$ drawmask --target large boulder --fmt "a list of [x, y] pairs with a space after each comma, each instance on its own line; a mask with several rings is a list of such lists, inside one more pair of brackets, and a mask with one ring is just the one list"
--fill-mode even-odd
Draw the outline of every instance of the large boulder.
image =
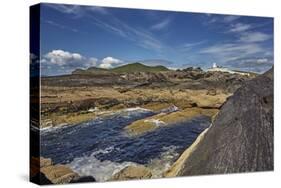
[[229, 173], [249, 172], [258, 171], [266, 171], [273, 170], [273, 68], [270, 71], [247, 82], [230, 97], [222, 107], [213, 124], [209, 129], [202, 140], [198, 143], [195, 149], [185, 160], [180, 170], [178, 170], [177, 176], [196, 175], [208, 174]]

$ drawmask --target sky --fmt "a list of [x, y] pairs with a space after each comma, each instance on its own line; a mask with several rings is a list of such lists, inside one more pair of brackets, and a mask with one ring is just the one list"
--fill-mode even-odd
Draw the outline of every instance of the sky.
[[213, 63], [231, 69], [236, 70], [251, 71], [261, 73], [269, 69], [273, 64], [273, 18], [265, 17], [258, 17], [196, 13], [150, 10], [100, 7], [56, 4], [41, 4], [40, 29], [40, 48], [41, 75], [53, 75], [68, 74], [78, 68], [85, 69], [94, 66], [108, 69], [130, 63], [138, 62], [142, 62], [147, 65], [163, 65], [171, 69], [180, 69], [190, 67], [200, 67], [204, 69], [211, 67]]

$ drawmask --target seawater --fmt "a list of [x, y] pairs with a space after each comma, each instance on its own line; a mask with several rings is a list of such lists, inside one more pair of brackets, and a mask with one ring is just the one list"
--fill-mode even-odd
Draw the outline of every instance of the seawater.
[[155, 130], [139, 136], [128, 136], [124, 130], [124, 127], [137, 120], [155, 115], [155, 112], [140, 108], [133, 108], [131, 109], [123, 110], [112, 114], [103, 118], [98, 118], [91, 121], [73, 126], [67, 126], [60, 128], [42, 130], [40, 134], [41, 144], [41, 156], [52, 159], [55, 164], [59, 163], [68, 165], [80, 175], [91, 175], [98, 181], [105, 181], [110, 178], [113, 174], [117, 172], [126, 166], [142, 164], [147, 166], [153, 171], [153, 177], [161, 177], [161, 173], [169, 168], [172, 164], [187, 147], [191, 145], [200, 133], [210, 126], [210, 117], [204, 116], [197, 117], [187, 121], [175, 124], [162, 126]]

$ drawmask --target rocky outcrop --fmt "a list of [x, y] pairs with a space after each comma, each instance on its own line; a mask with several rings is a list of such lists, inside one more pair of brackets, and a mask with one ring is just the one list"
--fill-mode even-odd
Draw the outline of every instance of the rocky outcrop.
[[195, 149], [188, 155], [174, 174], [176, 176], [211, 174], [226, 173], [232, 173], [273, 170], [273, 69], [266, 73], [246, 83], [233, 94], [222, 107], [213, 124], [209, 129], [202, 140], [197, 144]]
[[78, 174], [73, 172], [70, 168], [64, 165], [49, 165], [51, 166], [46, 166], [41, 168], [40, 171], [42, 173], [46, 176], [46, 178], [50, 180], [52, 183], [57, 184], [69, 183], [70, 181], [79, 177]]
[[52, 184], [58, 184], [73, 183], [88, 182], [92, 182], [96, 180], [93, 177], [89, 176], [81, 177], [76, 173], [69, 168], [68, 166], [59, 164], [55, 165], [53, 164], [51, 159], [47, 158], [39, 157], [41, 158], [32, 157], [31, 162], [31, 181], [36, 182], [41, 185]]
[[124, 180], [141, 179], [146, 179], [151, 178], [152, 174], [150, 170], [147, 168], [141, 165], [137, 166], [128, 166], [123, 169], [115, 174], [113, 175], [112, 180]]
[[172, 125], [190, 120], [196, 117], [205, 116], [211, 117], [211, 118], [219, 111], [216, 109], [204, 109], [195, 107], [193, 108], [187, 108], [183, 110], [177, 111], [177, 110], [173, 112], [162, 113], [143, 119], [133, 122], [124, 128], [125, 131], [131, 136], [135, 136], [143, 134], [161, 127], [166, 126]]

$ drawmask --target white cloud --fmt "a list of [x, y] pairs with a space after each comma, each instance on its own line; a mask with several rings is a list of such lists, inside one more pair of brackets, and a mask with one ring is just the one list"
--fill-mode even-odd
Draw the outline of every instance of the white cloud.
[[250, 55], [254, 55], [258, 53], [264, 53], [266, 50], [262, 48], [263, 47], [258, 44], [254, 43], [226, 43], [222, 44], [218, 44], [205, 48], [200, 51], [200, 53], [208, 54], [213, 58], [215, 58], [220, 62], [224, 63], [229, 61], [233, 61], [239, 59], [244, 58]]
[[151, 29], [156, 30], [160, 30], [167, 27], [170, 23], [171, 21], [172, 20], [168, 18], [166, 19], [165, 19], [160, 22], [155, 24], [156, 25], [151, 26]]
[[240, 37], [240, 41], [243, 42], [249, 42], [247, 43], [254, 42], [262, 42], [267, 40], [271, 38], [271, 35], [260, 32], [245, 32], [247, 33], [243, 33]]
[[220, 23], [230, 24], [231, 23], [239, 19], [240, 17], [241, 16], [229, 15], [225, 16], [213, 14], [205, 14], [207, 17], [207, 24]]
[[[111, 32], [120, 36], [126, 39], [126, 40], [130, 40], [134, 42], [141, 47], [159, 52], [166, 48], [171, 48], [168, 46], [163, 44], [161, 40], [159, 40], [154, 36], [147, 30], [133, 27], [129, 25], [123, 21], [119, 19], [108, 11], [107, 8], [101, 7], [90, 7], [84, 10], [83, 7], [76, 5], [51, 5], [50, 3], [49, 7], [61, 12], [71, 15], [74, 18], [87, 17], [92, 19], [92, 23], [102, 28], [107, 31]], [[170, 23], [171, 19], [167, 19], [155, 25], [155, 29], [160, 29], [166, 27]], [[95, 13], [103, 15], [102, 17], [96, 17]], [[77, 30], [73, 30], [74, 32], [78, 32]]]
[[78, 53], [73, 53], [59, 49], [57, 50], [53, 50], [49, 52], [42, 56], [40, 60], [42, 67], [42, 71], [43, 75], [50, 75], [67, 74], [71, 73], [74, 70], [78, 68], [85, 69], [86, 69], [90, 67], [97, 66], [97, 65], [99, 61], [97, 58], [93, 57], [88, 58]]
[[259, 64], [266, 63], [269, 61], [267, 58], [259, 58], [261, 59], [257, 59], [257, 63]]
[[264, 64], [272, 62], [267, 58], [247, 58], [249, 59], [244, 59], [240, 62], [249, 63], [250, 62], [254, 62], [258, 64]]
[[271, 57], [267, 58], [268, 57], [262, 57], [262, 56], [258, 58], [252, 58], [238, 59], [234, 61], [228, 63], [228, 66], [240, 69], [241, 70], [247, 71], [251, 71], [255, 72], [262, 73], [266, 70], [270, 69], [273, 65], [273, 60]]
[[123, 61], [112, 57], [107, 57], [103, 59], [102, 58], [101, 64], [98, 66], [101, 68], [110, 69], [108, 68], [113, 68], [115, 66], [123, 63]]
[[228, 31], [233, 32], [240, 32], [244, 31], [249, 30], [252, 26], [248, 24], [238, 23], [233, 25], [232, 25], [231, 29]]
[[204, 41], [200, 41], [191, 43], [187, 43], [183, 44], [180, 48], [180, 50], [186, 52], [191, 50], [196, 47], [201, 45], [207, 42], [206, 40], [202, 40]]
[[227, 23], [232, 22], [240, 18], [240, 16], [230, 15], [228, 16], [224, 16], [223, 21]]
[[262, 50], [260, 46], [256, 44], [249, 44], [231, 43], [225, 43], [223, 44], [219, 44], [208, 47], [202, 50], [201, 49], [201, 53], [210, 53], [214, 54], [219, 53], [228, 53], [241, 52], [249, 54], [251, 54], [259, 52]]
[[95, 6], [92, 6], [88, 7], [88, 11], [89, 9], [90, 11], [99, 13], [103, 15], [107, 15], [108, 13], [107, 9], [103, 7]]
[[45, 5], [56, 10], [60, 12], [73, 15], [73, 16], [78, 18], [79, 17], [83, 16], [84, 14], [84, 12], [79, 5], [71, 5], [55, 4], [49, 4]]
[[74, 62], [81, 61], [83, 58], [83, 56], [78, 53], [71, 53], [67, 51], [59, 50], [54, 50], [48, 53], [44, 56], [46, 62], [50, 63], [51, 64], [64, 65], [70, 62]]
[[[124, 38], [133, 42], [139, 46], [146, 49], [153, 50], [158, 52], [162, 52], [165, 49], [170, 49], [170, 47], [166, 45], [160, 40], [147, 30], [142, 28], [136, 28], [129, 25], [123, 21], [112, 15], [108, 13], [110, 17], [110, 22], [107, 18], [106, 20], [107, 17], [101, 18], [99, 18], [91, 16], [92, 20], [92, 23], [98, 26], [107, 31]], [[158, 28], [162, 27], [166, 24], [168, 24], [167, 22], [163, 25], [162, 23]]]
[[88, 68], [89, 67], [92, 67], [97, 65], [98, 60], [99, 59], [93, 57], [89, 58], [89, 59], [86, 64]]
[[60, 24], [54, 21], [50, 20], [43, 20], [44, 22], [52, 26], [56, 27], [60, 29], [68, 30], [76, 33], [78, 32], [78, 29], [73, 28], [66, 26], [62, 24]]

